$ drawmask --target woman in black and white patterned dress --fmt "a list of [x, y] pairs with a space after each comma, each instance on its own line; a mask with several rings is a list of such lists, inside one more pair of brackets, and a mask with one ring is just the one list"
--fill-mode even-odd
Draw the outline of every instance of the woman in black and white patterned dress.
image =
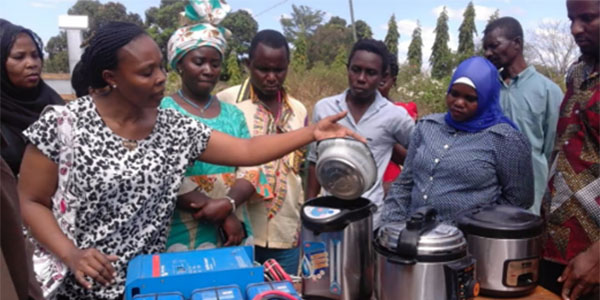
[[103, 27], [96, 32], [82, 58], [93, 93], [67, 104], [65, 108], [50, 109], [24, 133], [31, 143], [27, 147], [21, 169], [19, 188], [23, 217], [30, 233], [40, 245], [36, 254], [36, 273], [48, 297], [59, 299], [116, 299], [123, 296], [127, 262], [137, 255], [163, 251], [171, 215], [176, 204], [176, 196], [187, 166], [197, 159], [221, 165], [258, 165], [281, 156], [314, 140], [349, 135], [361, 138], [335, 122], [344, 114], [336, 115], [300, 130], [284, 134], [258, 137], [246, 140], [238, 139], [210, 129], [202, 124], [173, 110], [158, 108], [165, 89], [165, 73], [163, 69], [161, 53], [156, 43], [140, 28], [132, 24], [113, 22]]

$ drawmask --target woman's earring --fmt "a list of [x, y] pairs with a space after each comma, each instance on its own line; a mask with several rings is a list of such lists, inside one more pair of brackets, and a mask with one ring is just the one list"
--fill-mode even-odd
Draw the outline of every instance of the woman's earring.
[[117, 87], [116, 83], [115, 85], [114, 83], [112, 86], [113, 89], [116, 89]]

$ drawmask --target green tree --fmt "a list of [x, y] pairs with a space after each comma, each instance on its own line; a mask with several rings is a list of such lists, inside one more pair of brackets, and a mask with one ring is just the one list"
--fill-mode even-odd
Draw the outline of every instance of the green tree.
[[231, 51], [226, 61], [228, 72], [228, 83], [231, 85], [236, 85], [242, 82], [244, 77], [241, 68], [240, 68], [237, 55], [235, 51]]
[[[362, 20], [358, 20], [355, 22], [355, 26], [358, 40], [369, 38], [372, 38], [373, 35], [371, 27], [364, 21]], [[349, 24], [350, 28], [351, 30], [351, 24], [350, 26]]]
[[78, 0], [68, 11], [68, 15], [88, 15], [89, 29], [84, 32], [84, 39], [88, 39], [92, 32], [93, 32], [103, 25], [111, 21], [120, 21], [134, 23], [142, 27], [144, 26], [141, 17], [135, 13], [128, 13], [126, 8], [123, 4], [116, 2], [108, 2], [104, 5], [97, 0]]
[[[248, 52], [252, 39], [256, 34], [258, 30], [258, 24], [251, 14], [244, 10], [238, 10], [227, 15], [220, 25], [231, 31], [231, 36], [227, 39], [228, 43], [225, 55], [226, 59], [223, 64], [221, 75], [221, 79], [229, 81], [230, 84], [239, 83], [244, 75], [244, 71], [240, 68], [238, 58], [242, 56]], [[235, 63], [234, 65], [229, 65]]]
[[161, 0], [159, 7], [151, 7], [145, 11], [145, 26], [149, 34], [158, 44], [165, 58], [167, 57], [167, 44], [170, 37], [180, 25], [180, 13], [184, 11], [185, 6], [188, 2], [184, 0]]
[[496, 9], [494, 13], [491, 15], [490, 16], [487, 23], [488, 24], [495, 20], [499, 18], [499, 9]]
[[228, 39], [228, 49], [235, 52], [239, 55], [247, 52], [249, 48], [252, 38], [257, 34], [258, 28], [258, 23], [252, 16], [252, 15], [245, 10], [238, 10], [227, 15], [220, 25], [221, 25], [231, 31], [231, 35]]
[[332, 16], [328, 22], [326, 24], [327, 26], [346, 27], [347, 23], [346, 20], [340, 17], [336, 16]]
[[398, 32], [397, 25], [394, 14], [393, 13], [388, 23], [388, 31], [385, 37], [384, 42], [386, 45], [390, 53], [394, 54], [392, 55], [397, 55], [398, 51], [398, 41], [400, 37], [400, 35]]
[[330, 21], [327, 23], [318, 27], [313, 35], [308, 38], [308, 48], [309, 66], [314, 65], [317, 61], [321, 61], [326, 65], [331, 65], [335, 59], [339, 52], [340, 48], [349, 49], [353, 43], [352, 32], [351, 28], [347, 27], [345, 20], [338, 17], [332, 17]]
[[300, 34], [294, 43], [294, 48], [292, 53], [291, 64], [293, 70], [298, 71], [304, 71], [307, 69], [309, 61], [308, 62], [307, 47], [307, 41], [305, 36], [301, 35]]
[[436, 35], [432, 49], [432, 53], [429, 59], [432, 68], [431, 74], [433, 78], [439, 79], [449, 75], [452, 70], [452, 54], [448, 46], [449, 37], [448, 28], [448, 17], [446, 8], [445, 6], [437, 20], [436, 27], [434, 31]]
[[477, 33], [475, 22], [475, 10], [472, 2], [469, 3], [463, 14], [464, 18], [462, 23], [459, 28], [459, 39], [458, 50], [457, 52], [460, 56], [459, 60], [462, 60], [471, 56], [474, 54], [474, 50], [475, 48], [473, 39], [473, 35]]
[[292, 5], [292, 9], [291, 18], [281, 18], [280, 22], [283, 28], [284, 34], [289, 42], [295, 42], [299, 35], [303, 35], [307, 37], [311, 36], [323, 21], [324, 12], [320, 10], [313, 10], [312, 8], [303, 5], [299, 6]]
[[69, 71], [68, 59], [67, 50], [67, 43], [66, 32], [62, 31], [57, 35], [49, 39], [45, 47], [45, 50], [48, 54], [48, 58], [44, 62], [44, 72], [55, 73], [68, 73]]
[[346, 67], [348, 59], [348, 49], [342, 45], [340, 45], [338, 49], [338, 53], [334, 59], [334, 60], [331, 65], [332, 69], [335, 70], [342, 70], [346, 69]]
[[407, 58], [409, 67], [416, 73], [420, 72], [422, 65], [422, 46], [423, 46], [421, 25], [419, 21], [417, 21], [417, 27], [413, 31], [412, 35], [412, 39], [408, 49]]

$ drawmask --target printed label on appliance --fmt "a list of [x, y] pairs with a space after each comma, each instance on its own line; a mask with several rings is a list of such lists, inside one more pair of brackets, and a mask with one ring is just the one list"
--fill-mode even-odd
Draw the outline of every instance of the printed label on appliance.
[[320, 279], [324, 276], [326, 272], [329, 267], [329, 260], [327, 250], [325, 244], [322, 242], [304, 242], [303, 245], [304, 254], [302, 260], [302, 273], [303, 277], [312, 279], [316, 281]]
[[539, 262], [539, 258], [535, 257], [537, 258], [533, 258], [514, 260], [509, 260], [505, 261], [504, 266], [504, 275], [503, 282], [505, 286], [514, 287], [531, 285], [537, 283], [538, 279]]
[[304, 206], [304, 211], [305, 215], [306, 215], [313, 219], [324, 219], [335, 215], [341, 212], [341, 210], [340, 209], [324, 207], [310, 206], [306, 206], [305, 208]]

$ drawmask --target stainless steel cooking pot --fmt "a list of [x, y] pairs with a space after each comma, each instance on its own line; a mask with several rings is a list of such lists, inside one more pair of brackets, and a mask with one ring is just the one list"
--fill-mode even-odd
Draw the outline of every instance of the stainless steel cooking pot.
[[416, 211], [407, 222], [385, 224], [378, 230], [374, 246], [376, 253], [376, 265], [375, 288], [378, 300], [457, 300], [470, 299], [478, 295], [478, 285], [475, 279], [475, 260], [468, 254], [466, 241], [460, 230], [453, 226], [436, 222], [436, 211], [432, 208], [425, 207]]
[[372, 188], [376, 181], [377, 175], [377, 167], [372, 154], [367, 145], [359, 141], [347, 138], [335, 138], [320, 141], [317, 146], [317, 153], [318, 157], [316, 165], [316, 171], [317, 179], [321, 185], [326, 191], [340, 199], [351, 200], [357, 199], [365, 192]]
[[460, 213], [457, 218], [458, 227], [463, 231], [467, 238], [469, 251], [477, 261], [477, 278], [481, 286], [481, 293], [489, 296], [512, 297], [522, 296], [533, 291], [537, 285], [539, 264], [541, 256], [541, 236], [543, 229], [543, 220], [529, 211], [515, 206], [498, 205], [478, 207]]

